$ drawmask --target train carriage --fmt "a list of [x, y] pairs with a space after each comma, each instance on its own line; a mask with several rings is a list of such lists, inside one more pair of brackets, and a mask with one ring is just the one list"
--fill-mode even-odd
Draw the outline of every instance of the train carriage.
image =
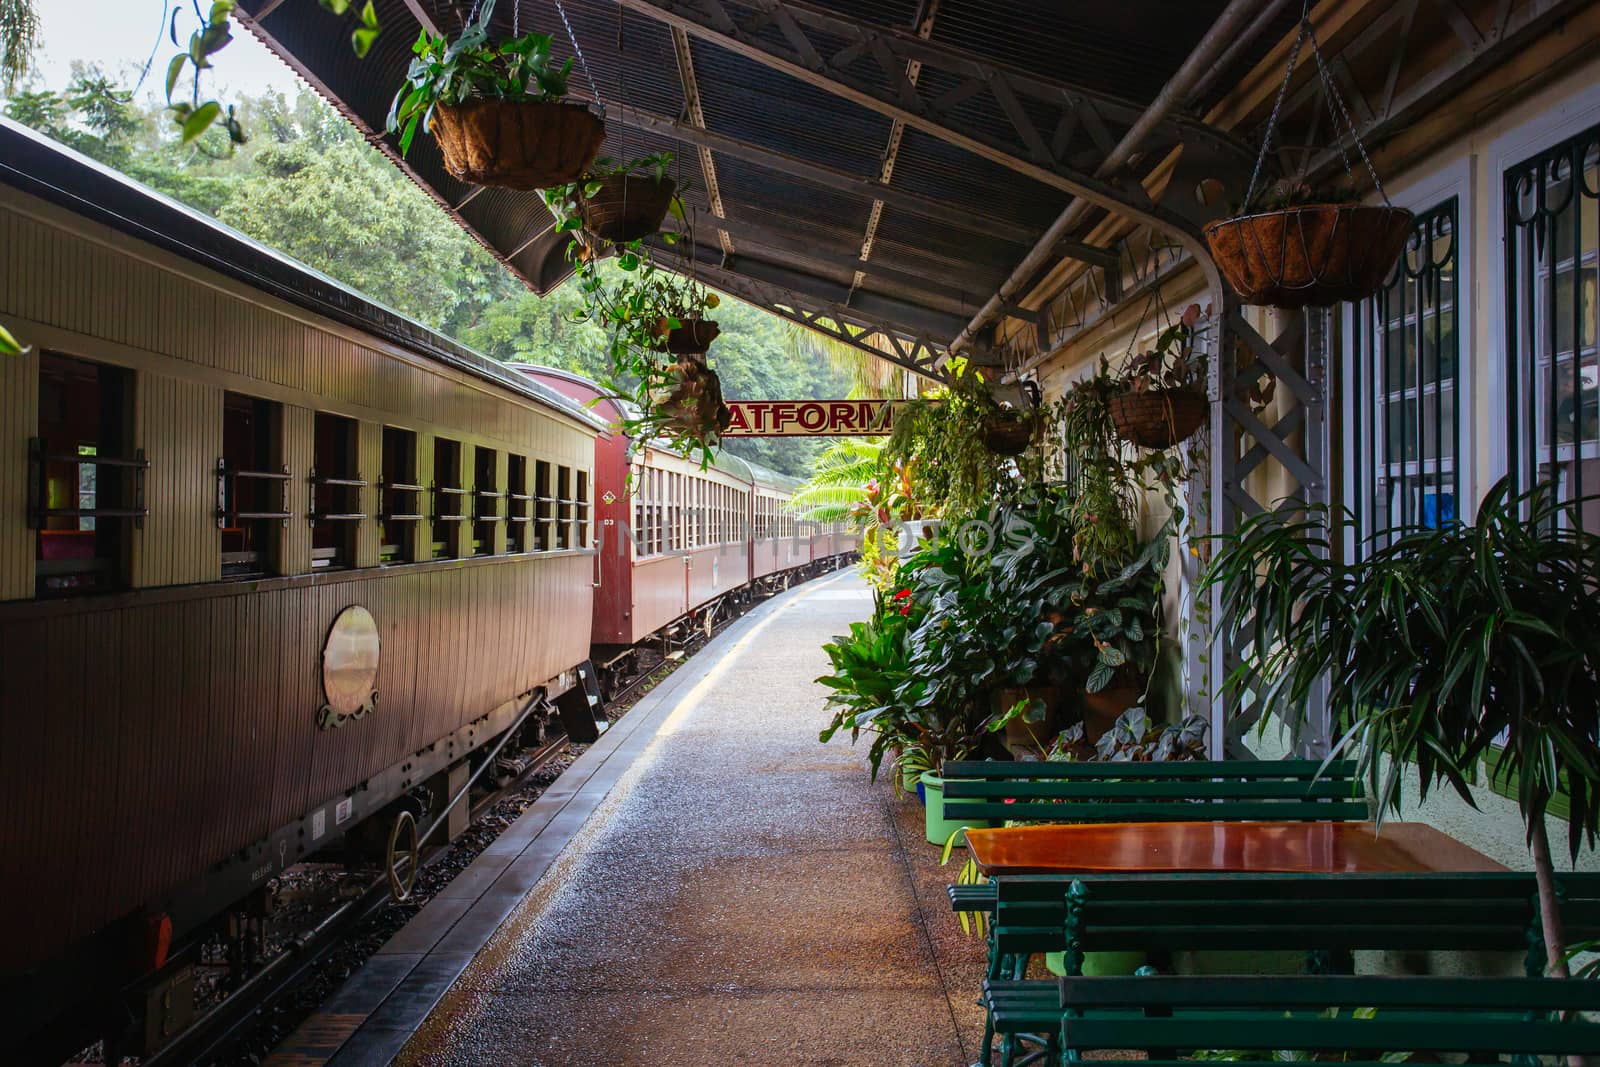
[[286, 867], [423, 790], [437, 799], [470, 754], [522, 714], [572, 688], [589, 654], [594, 564], [590, 490], [600, 421], [580, 406], [111, 171], [9, 122], [0, 122], [0, 314], [31, 351], [0, 361], [0, 799], [4, 913], [14, 916], [0, 981], [14, 1041], [93, 998], [109, 998]]

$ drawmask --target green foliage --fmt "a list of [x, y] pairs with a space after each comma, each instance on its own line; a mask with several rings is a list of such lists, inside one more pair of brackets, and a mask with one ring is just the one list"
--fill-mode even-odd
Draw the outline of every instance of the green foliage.
[[811, 478], [790, 497], [790, 507], [802, 522], [827, 523], [850, 520], [861, 522], [879, 520], [878, 510], [870, 507], [869, 498], [877, 484], [884, 442], [880, 439], [845, 437], [830, 445], [818, 459]]
[[[225, 106], [216, 99], [202, 100], [201, 84], [204, 73], [214, 68], [212, 58], [232, 41], [231, 19], [237, 7], [235, 0], [213, 0], [207, 11], [202, 11], [198, 0], [194, 0], [193, 10], [199, 23], [184, 46], [179, 43], [178, 20], [183, 10], [182, 4], [173, 6], [168, 33], [173, 45], [182, 49], [169, 60], [165, 75], [165, 90], [170, 116], [185, 146], [193, 144], [215, 127], [224, 130], [230, 146], [246, 144], [246, 134], [234, 106]], [[365, 57], [380, 30], [372, 0], [367, 0], [357, 13], [357, 27], [351, 35], [352, 49], [358, 57]], [[319, 0], [320, 7], [334, 15], [343, 16], [351, 10], [350, 0]], [[173, 101], [173, 93], [187, 68], [192, 80], [189, 99]]]
[[1170, 522], [1117, 572], [1108, 576], [1097, 566], [1080, 566], [1062, 588], [1071, 606], [1072, 622], [1069, 633], [1086, 691], [1102, 692], [1118, 678], [1147, 680], [1155, 664], [1161, 630], [1159, 611], [1163, 572], [1170, 547], [1171, 527]]
[[402, 157], [408, 152], [418, 128], [428, 130], [437, 105], [456, 106], [471, 98], [488, 98], [509, 101], [558, 101], [567, 94], [571, 59], [557, 68], [551, 64], [551, 36], [532, 33], [493, 44], [489, 39], [489, 21], [496, 5], [491, 1], [455, 41], [423, 31], [413, 46], [413, 58], [404, 81], [394, 98], [386, 123], [388, 133], [400, 132], [399, 146]]
[[1329, 532], [1332, 518], [1326, 507], [1262, 513], [1225, 539], [1206, 576], [1206, 588], [1219, 590], [1231, 636], [1252, 644], [1232, 683], [1242, 690], [1250, 671], [1260, 676], [1263, 708], [1291, 726], [1300, 726], [1311, 689], [1326, 674], [1330, 709], [1346, 726], [1334, 754], [1355, 750], [1380, 810], [1399, 808], [1403, 765], [1415, 765], [1423, 794], [1445, 782], [1470, 804], [1468, 782], [1477, 763], [1503, 742], [1494, 773], [1516, 772], [1519, 804], [1533, 841], [1554, 792], [1564, 787], [1570, 800], [1569, 849], [1574, 858], [1585, 840], [1592, 846], [1600, 818], [1596, 787], [1600, 780], [1600, 537], [1581, 529], [1577, 503], [1558, 503], [1543, 487], [1515, 497], [1502, 480], [1482, 500], [1475, 521], [1407, 533], [1352, 564], [1338, 560]]
[[7, 356], [20, 356], [27, 350], [4, 325], [0, 325], [0, 355]]
[[33, 0], [0, 0], [0, 81], [7, 95], [15, 93], [18, 82], [26, 75], [31, 65], [33, 51], [37, 46], [40, 24]]
[[1041, 477], [1043, 468], [1043, 450], [1050, 445], [1037, 440], [1029, 455], [1013, 462], [985, 448], [985, 429], [991, 420], [1006, 417], [1032, 418], [998, 402], [982, 372], [957, 359], [951, 364], [952, 378], [950, 384], [907, 404], [898, 415], [884, 453], [885, 465], [899, 464], [912, 472], [919, 500], [937, 501], [940, 514], [969, 514]]
[[1103, 357], [1095, 375], [1072, 386], [1062, 404], [1063, 448], [1076, 465], [1071, 506], [1081, 554], [1086, 565], [1101, 571], [1118, 567], [1134, 553], [1138, 541], [1136, 528], [1140, 483], [1131, 470], [1110, 416], [1110, 399], [1122, 390], [1110, 373], [1108, 363]]
[[1151, 723], [1144, 707], [1133, 707], [1122, 713], [1111, 727], [1093, 744], [1088, 743], [1083, 723], [1073, 724], [1058, 737], [1047, 753], [1048, 760], [1118, 762], [1164, 762], [1206, 759], [1210, 726], [1208, 718], [1191, 714], [1178, 723]]

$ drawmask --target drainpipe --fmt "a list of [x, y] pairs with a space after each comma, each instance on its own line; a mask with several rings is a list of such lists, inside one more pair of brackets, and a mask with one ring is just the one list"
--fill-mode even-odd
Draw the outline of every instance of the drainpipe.
[[[1209, 75], [1217, 57], [1235, 43], [1247, 23], [1263, 4], [1263, 0], [1232, 0], [1199, 43], [1149, 106], [1097, 168], [1094, 176], [1104, 178], [1126, 164], [1152, 130], [1189, 97], [1195, 85]], [[998, 289], [947, 347], [952, 355], [974, 340], [978, 333], [991, 322], [1046, 263], [1059, 258], [1054, 249], [1078, 225], [1093, 205], [1076, 198], [1062, 213]]]

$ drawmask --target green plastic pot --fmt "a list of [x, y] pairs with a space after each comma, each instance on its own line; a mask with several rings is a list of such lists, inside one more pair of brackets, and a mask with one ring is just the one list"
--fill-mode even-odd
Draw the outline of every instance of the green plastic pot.
[[[1144, 952], [1086, 952], [1084, 956], [1082, 972], [1084, 976], [1131, 976], [1148, 961]], [[1059, 976], [1066, 976], [1065, 952], [1045, 953], [1045, 964], [1050, 973]]]
[[[943, 778], [933, 771], [923, 772], [920, 780], [925, 798], [925, 827], [927, 841], [942, 847], [961, 828], [986, 828], [992, 826], [991, 822], [976, 820], [953, 820], [944, 818]], [[965, 844], [964, 837], [956, 842], [959, 846]]]

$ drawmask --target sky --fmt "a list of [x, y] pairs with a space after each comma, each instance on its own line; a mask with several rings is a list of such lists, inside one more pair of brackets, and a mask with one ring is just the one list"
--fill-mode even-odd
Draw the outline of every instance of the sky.
[[[167, 35], [174, 7], [181, 10], [177, 23], [179, 40], [185, 44], [198, 23], [189, 0], [36, 0], [42, 24], [41, 45], [35, 54], [35, 65], [41, 87], [62, 88], [69, 79], [72, 60], [99, 62], [108, 73], [131, 86], [153, 53], [156, 59], [139, 95], [162, 95], [165, 66], [176, 50]], [[236, 93], [253, 94], [272, 87], [292, 95], [299, 82], [295, 74], [241, 26], [235, 25], [233, 41], [217, 55], [212, 92], [218, 95]]]

